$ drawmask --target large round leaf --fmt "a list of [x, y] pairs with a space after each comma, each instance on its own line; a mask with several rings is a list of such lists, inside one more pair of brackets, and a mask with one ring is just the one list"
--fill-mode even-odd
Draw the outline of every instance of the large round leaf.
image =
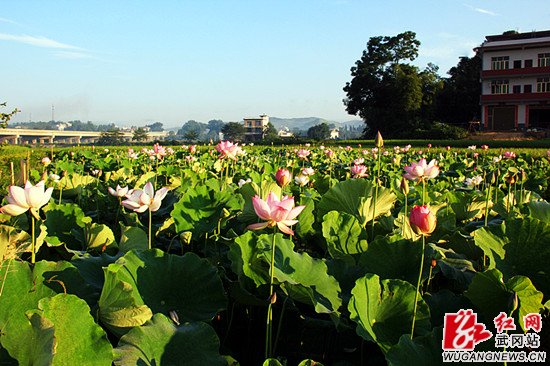
[[320, 217], [333, 210], [350, 214], [356, 217], [363, 228], [369, 220], [370, 221], [381, 215], [388, 213], [396, 200], [395, 194], [388, 188], [379, 187], [377, 200], [374, 199], [375, 187], [369, 182], [363, 179], [352, 179], [339, 182], [326, 193], [322, 197], [318, 205], [318, 213]]
[[[392, 237], [379, 237], [369, 244], [368, 250], [360, 256], [359, 264], [366, 273], [374, 273], [378, 275], [383, 279], [400, 279], [416, 285], [418, 279], [418, 275], [422, 251], [422, 245], [421, 241], [413, 242], [402, 239], [397, 235]], [[423, 279], [427, 278], [429, 274], [429, 265], [434, 252], [431, 247], [426, 246], [424, 262]]]
[[[375, 274], [369, 274], [358, 279], [352, 291], [352, 296], [348, 305], [351, 319], [357, 323], [356, 332], [365, 339], [375, 341], [384, 352], [397, 343], [403, 334], [410, 334], [412, 322], [416, 288], [409, 283], [401, 280], [392, 279], [382, 280]], [[415, 327], [415, 335], [421, 336], [429, 333], [431, 329], [429, 308], [420, 295], [417, 301], [417, 309]]]
[[505, 284], [502, 275], [496, 268], [482, 273], [477, 273], [465, 294], [482, 312], [487, 321], [491, 321], [502, 312], [509, 314], [514, 308], [515, 296], [518, 299], [517, 310], [514, 314], [516, 320], [516, 324], [520, 324], [523, 328], [523, 317], [530, 313], [538, 313], [543, 307], [543, 294], [535, 288], [528, 277], [522, 276], [516, 276], [512, 278]]
[[167, 315], [174, 310], [182, 321], [209, 320], [219, 311], [226, 307], [226, 299], [222, 283], [216, 269], [206, 259], [202, 259], [192, 253], [187, 253], [183, 256], [173, 255], [155, 249], [146, 251], [130, 251], [116, 262], [108, 267], [105, 273], [105, 283], [108, 283], [111, 276], [115, 278], [114, 282], [121, 281], [130, 286], [130, 290], [115, 286], [111, 286], [102, 293], [102, 297], [115, 297], [119, 294], [121, 298], [132, 296], [138, 305], [146, 304], [154, 313], [162, 313]]
[[331, 256], [335, 258], [347, 255], [359, 254], [365, 252], [368, 246], [367, 241], [367, 235], [365, 229], [361, 226], [356, 218], [352, 215], [344, 212], [331, 211], [323, 217], [322, 228], [323, 235], [327, 242], [327, 247]]
[[42, 261], [35, 263], [34, 270], [30, 270], [29, 263], [9, 260], [2, 262], [0, 269], [0, 276], [2, 288], [0, 299], [0, 342], [12, 357], [18, 360], [19, 364], [23, 365], [34, 364], [36, 360], [33, 346], [27, 341], [36, 335], [27, 317], [26, 312], [37, 308], [40, 300], [64, 292], [73, 293], [93, 303], [93, 293], [84, 281], [74, 266], [67, 262], [52, 262]]
[[219, 340], [213, 328], [202, 322], [185, 323], [180, 326], [175, 326], [173, 322], [162, 314], [157, 314], [143, 326], [134, 328], [120, 339], [118, 348], [114, 349], [116, 353], [115, 365], [145, 365], [149, 366], [168, 365], [227, 365], [226, 361], [219, 353]]
[[[42, 358], [48, 357], [48, 347], [53, 341], [53, 352], [52, 365], [111, 365], [113, 360], [113, 349], [104, 331], [94, 320], [90, 313], [90, 309], [85, 301], [73, 295], [59, 294], [53, 297], [40, 300], [37, 310], [28, 312], [34, 327], [39, 326], [42, 334], [50, 334], [53, 327], [53, 336], [50, 342], [47, 336], [42, 336], [47, 338], [32, 350], [41, 353]], [[37, 314], [41, 319], [36, 319]]]
[[402, 335], [397, 345], [393, 346], [386, 354], [386, 359], [389, 366], [417, 365], [430, 366], [438, 366], [442, 364], [442, 351], [441, 347], [442, 343], [442, 328], [438, 327], [428, 334], [411, 340], [409, 335]]

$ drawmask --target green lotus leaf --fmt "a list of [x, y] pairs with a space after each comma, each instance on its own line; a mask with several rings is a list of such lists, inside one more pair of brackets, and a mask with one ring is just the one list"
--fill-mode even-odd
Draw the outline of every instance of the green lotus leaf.
[[369, 182], [364, 179], [349, 179], [338, 183], [323, 195], [318, 205], [318, 213], [319, 217], [323, 217], [327, 212], [334, 211], [344, 212], [356, 217], [361, 226], [365, 227], [366, 223], [381, 215], [388, 213], [392, 208], [396, 198], [391, 189], [379, 187], [378, 192], [378, 198], [376, 202], [376, 208], [374, 200], [375, 187]]
[[44, 207], [45, 217], [46, 215], [45, 223], [49, 236], [56, 236], [61, 242], [66, 243], [69, 247], [74, 248], [82, 249], [80, 245], [75, 245], [75, 239], [74, 234], [75, 230], [79, 232], [85, 227], [85, 215], [81, 208], [77, 204], [68, 203], [59, 205], [51, 201], [47, 206]]
[[88, 175], [84, 176], [77, 173], [74, 173], [69, 176], [65, 176], [60, 179], [58, 186], [63, 189], [62, 194], [62, 198], [73, 198], [77, 196], [81, 193], [83, 188], [90, 184], [94, 182], [94, 178]]
[[[412, 242], [408, 240], [402, 239], [397, 235], [392, 237], [379, 237], [369, 244], [367, 251], [361, 255], [358, 265], [363, 269], [363, 273], [375, 273], [383, 279], [388, 279], [392, 278], [407, 281], [412, 284], [416, 285], [418, 279], [418, 275], [421, 257], [422, 245], [421, 241]], [[425, 252], [423, 275], [422, 278], [425, 279], [429, 276], [429, 265], [433, 256], [434, 250], [430, 247], [426, 245]]]
[[320, 363], [310, 359], [307, 359], [302, 361], [297, 365], [300, 366], [322, 366], [324, 365]]
[[12, 259], [16, 258], [23, 248], [19, 248], [25, 243], [30, 243], [30, 235], [24, 231], [20, 231], [15, 228], [11, 226], [4, 225], [0, 225], [0, 261], [7, 259]]
[[114, 244], [116, 244], [113, 232], [108, 226], [103, 224], [92, 223], [86, 226], [85, 233], [86, 247], [89, 249], [98, 249], [103, 252], [105, 248]]
[[[202, 259], [193, 253], [187, 253], [183, 256], [173, 255], [156, 249], [144, 251], [130, 251], [115, 263], [108, 266], [105, 272], [105, 285], [102, 294], [103, 299], [120, 297], [120, 301], [125, 300], [131, 295], [137, 306], [146, 305], [155, 313], [162, 313], [167, 315], [174, 311], [181, 321], [209, 320], [213, 318], [217, 312], [225, 308], [226, 300], [221, 280], [216, 269], [206, 259]], [[116, 285], [117, 281], [124, 282], [131, 287]]]
[[241, 196], [233, 192], [229, 189], [225, 190], [211, 190], [205, 185], [199, 185], [195, 187], [188, 189], [178, 202], [174, 206], [170, 216], [174, 219], [177, 232], [191, 231], [194, 237], [200, 237], [206, 233], [210, 233], [216, 229], [220, 220], [225, 219], [224, 209], [230, 213], [238, 211], [242, 208], [243, 201]]
[[[40, 299], [38, 309], [28, 312], [28, 316], [34, 321], [33, 325], [38, 325], [42, 337], [49, 332], [44, 327], [53, 328], [53, 351], [52, 365], [111, 365], [113, 360], [113, 349], [104, 331], [94, 320], [90, 313], [90, 309], [85, 301], [74, 295], [59, 294], [53, 297]], [[47, 357], [47, 351], [50, 341], [42, 339], [39, 347], [33, 349], [33, 352], [40, 352], [40, 358]], [[36, 319], [37, 314], [41, 319]]]
[[122, 253], [126, 253], [133, 249], [140, 250], [144, 250], [148, 249], [148, 239], [147, 235], [144, 230], [137, 227], [129, 226], [125, 226], [121, 224], [122, 233], [119, 245], [119, 248]]
[[385, 356], [389, 366], [417, 365], [430, 366], [438, 366], [442, 364], [442, 350], [441, 348], [443, 336], [442, 328], [437, 326], [432, 332], [420, 337], [415, 337], [412, 341], [409, 335], [405, 334], [400, 337], [398, 344], [389, 349]]
[[328, 251], [333, 258], [348, 255], [359, 254], [365, 252], [368, 246], [367, 241], [367, 235], [365, 229], [361, 226], [356, 218], [350, 214], [343, 212], [331, 211], [323, 217], [322, 228], [323, 235], [326, 239]]
[[306, 253], [295, 253], [293, 242], [284, 238], [282, 234], [265, 234], [258, 236], [249, 231], [235, 239], [235, 246], [231, 246], [229, 256], [232, 262], [232, 268], [238, 275], [249, 277], [258, 286], [269, 283], [269, 268], [271, 261], [271, 248], [273, 238], [276, 244], [274, 277], [281, 285], [294, 299], [314, 305], [316, 311], [320, 313], [329, 313], [336, 312], [341, 305], [340, 292], [340, 286], [334, 277], [328, 275], [326, 263], [322, 260], [313, 258]]
[[[365, 339], [376, 342], [384, 353], [399, 342], [401, 335], [410, 334], [412, 323], [415, 294], [416, 290], [414, 286], [405, 281], [393, 279], [380, 280], [380, 277], [374, 274], [369, 274], [357, 280], [348, 306], [350, 313], [350, 318], [357, 323], [356, 333]], [[417, 309], [415, 327], [415, 335], [420, 336], [428, 334], [431, 329], [429, 308], [420, 295], [417, 301]]]
[[480, 309], [487, 320], [491, 321], [502, 312], [509, 314], [514, 308], [515, 297], [517, 296], [517, 311], [513, 313], [517, 324], [520, 324], [523, 329], [523, 316], [532, 313], [538, 313], [543, 307], [543, 293], [537, 290], [533, 285], [529, 278], [524, 276], [516, 276], [512, 278], [505, 284], [501, 273], [496, 269], [492, 269], [482, 273], [477, 273], [472, 282], [465, 295], [475, 305]]
[[69, 263], [61, 261], [56, 263], [44, 261], [37, 262], [32, 271], [28, 263], [11, 260], [3, 261], [0, 267], [0, 277], [2, 281], [2, 291], [0, 297], [0, 342], [10, 355], [13, 358], [23, 365], [33, 364], [34, 350], [28, 340], [32, 338], [35, 332], [25, 313], [37, 308], [40, 300], [63, 292], [76, 294], [80, 297], [88, 300], [91, 305], [95, 302], [93, 292], [80, 275], [77, 269]]
[[262, 366], [283, 366], [283, 365], [278, 359], [272, 358], [268, 358], [270, 359], [266, 359], [262, 364]]
[[120, 339], [118, 346], [115, 350], [115, 356], [114, 365], [145, 365], [149, 366], [166, 365], [227, 365], [226, 359], [219, 354], [219, 340], [213, 328], [204, 322], [191, 322], [177, 326], [168, 318], [161, 314], [155, 314], [153, 318], [143, 326], [134, 328]]
[[526, 204], [529, 210], [530, 216], [546, 223], [546, 224], [550, 224], [550, 203], [543, 201], [534, 201]]
[[315, 204], [313, 198], [305, 196], [301, 200], [300, 205], [304, 205], [305, 207], [302, 211], [297, 218], [299, 223], [296, 226], [296, 235], [302, 238], [306, 238], [307, 236], [311, 236], [315, 234], [315, 229], [313, 226], [315, 222], [315, 213], [314, 215]]

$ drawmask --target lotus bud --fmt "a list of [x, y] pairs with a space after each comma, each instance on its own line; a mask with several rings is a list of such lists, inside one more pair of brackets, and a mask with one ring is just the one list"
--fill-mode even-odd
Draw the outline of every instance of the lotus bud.
[[284, 187], [289, 184], [291, 180], [291, 176], [290, 172], [287, 169], [283, 168], [279, 168], [275, 175], [275, 178], [277, 182], [280, 187]]
[[378, 130], [375, 140], [375, 145], [377, 148], [381, 148], [385, 145], [384, 144], [382, 136]]
[[176, 325], [180, 325], [179, 317], [178, 316], [176, 312], [177, 311], [172, 310], [168, 312], [170, 313], [169, 314], [171, 319]]
[[409, 193], [409, 187], [408, 180], [406, 178], [402, 177], [400, 185], [400, 188], [404, 195], [408, 195]]
[[192, 237], [192, 232], [188, 231], [186, 231], [180, 234], [180, 241], [183, 243], [181, 244], [189, 245], [191, 241]]
[[516, 178], [515, 174], [510, 174], [506, 176], [506, 180], [508, 184], [514, 184], [516, 182]]
[[275, 304], [277, 300], [277, 297], [276, 292], [273, 292], [273, 293], [270, 298], [270, 302], [271, 304]]
[[520, 172], [521, 172], [521, 182], [523, 182], [527, 181], [527, 177], [528, 178], [526, 173], [525, 170], [522, 169]]
[[431, 267], [432, 269], [436, 267], [437, 263], [436, 259], [434, 258], [432, 258], [431, 263]]
[[491, 175], [490, 182], [491, 184], [495, 184], [496, 180], [496, 176], [494, 172]]
[[432, 213], [427, 205], [421, 206], [414, 206], [410, 214], [410, 221], [412, 229], [419, 235], [429, 235], [435, 230], [437, 221], [436, 216]]

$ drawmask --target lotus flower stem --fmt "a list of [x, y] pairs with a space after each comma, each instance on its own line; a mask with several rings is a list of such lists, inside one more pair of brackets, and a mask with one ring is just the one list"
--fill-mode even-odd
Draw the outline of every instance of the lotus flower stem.
[[278, 323], [277, 331], [274, 344], [273, 351], [276, 355], [278, 340], [281, 332], [284, 315], [286, 309], [286, 305], [289, 297], [287, 296], [284, 301], [282, 307]]
[[375, 193], [373, 205], [373, 219], [372, 224], [371, 235], [372, 239], [374, 239], [374, 227], [376, 215], [376, 207], [378, 196], [379, 181], [380, 173], [380, 165], [381, 147], [380, 149], [377, 153], [377, 172], [375, 184]]
[[31, 217], [31, 263], [34, 264], [36, 259], [35, 256], [35, 244], [36, 246], [35, 237], [35, 220], [36, 220], [32, 214], [30, 215]]
[[11, 185], [14, 186], [15, 184], [15, 179], [14, 166], [13, 161], [10, 161], [10, 167], [11, 181]]
[[272, 236], [271, 255], [270, 278], [270, 292], [266, 323], [266, 332], [265, 355], [266, 359], [271, 357], [272, 349], [272, 311], [274, 288], [273, 284], [274, 280], [275, 252], [276, 243], [275, 240], [275, 232]]
[[422, 249], [420, 267], [419, 275], [416, 288], [414, 304], [413, 313], [412, 325], [411, 330], [411, 334], [410, 336], [412, 341], [414, 335], [414, 331], [416, 316], [417, 306], [418, 296], [420, 289], [424, 262], [425, 240], [425, 235], [422, 235]]
[[151, 249], [152, 247], [152, 214], [151, 207], [149, 207], [148, 212], [148, 249]]
[[485, 217], [484, 226], [486, 227], [488, 224], [489, 206], [489, 199], [491, 195], [491, 189], [492, 185], [488, 183], [487, 188], [488, 189], [487, 191], [485, 203]]
[[404, 215], [402, 227], [402, 235], [404, 235], [404, 231], [407, 217], [408, 203], [407, 194], [405, 194], [404, 207]]

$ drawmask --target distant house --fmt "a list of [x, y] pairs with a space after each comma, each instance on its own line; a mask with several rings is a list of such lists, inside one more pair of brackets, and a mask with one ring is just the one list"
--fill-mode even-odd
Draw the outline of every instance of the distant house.
[[482, 84], [481, 99], [482, 118], [481, 122], [486, 130], [510, 130], [517, 129], [550, 128], [550, 31], [544, 31], [520, 33], [511, 31], [500, 35], [486, 36], [485, 40], [479, 47], [475, 49], [482, 60], [481, 80]]
[[258, 141], [264, 139], [264, 134], [267, 128], [269, 121], [269, 116], [265, 115], [259, 115], [259, 118], [244, 118], [245, 136], [245, 141]]
[[292, 133], [288, 127], [283, 127], [282, 129], [278, 131], [278, 137], [283, 138], [290, 138], [294, 137], [294, 133]]
[[57, 124], [56, 125], [57, 130], [62, 131], [66, 129], [67, 128], [72, 126], [72, 124], [68, 122], [61, 122]]
[[339, 139], [340, 135], [340, 132], [338, 128], [334, 128], [330, 130], [330, 133], [329, 138], [332, 139]]

